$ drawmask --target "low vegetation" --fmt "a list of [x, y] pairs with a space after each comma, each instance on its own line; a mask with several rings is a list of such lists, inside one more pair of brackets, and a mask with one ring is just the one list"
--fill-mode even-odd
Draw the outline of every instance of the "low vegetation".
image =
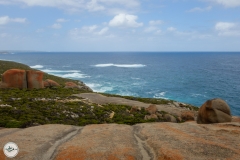
[[[79, 90], [61, 88], [57, 88], [32, 90], [6, 89], [0, 89], [0, 127], [8, 127], [13, 128], [17, 127], [21, 128], [44, 124], [61, 124], [76, 125], [83, 126], [89, 124], [114, 123], [123, 124], [127, 124], [132, 125], [138, 123], [151, 122], [154, 120], [144, 120], [144, 116], [148, 114], [143, 108], [141, 111], [131, 113], [128, 111], [132, 108], [130, 106], [120, 105], [106, 105], [100, 106], [97, 104], [88, 104], [82, 99], [76, 97], [70, 96], [73, 94], [80, 93]], [[111, 119], [109, 115], [113, 112], [115, 113], [114, 117]]]

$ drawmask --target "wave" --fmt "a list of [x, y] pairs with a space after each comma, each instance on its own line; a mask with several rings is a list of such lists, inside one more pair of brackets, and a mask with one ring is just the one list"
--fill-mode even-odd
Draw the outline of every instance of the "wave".
[[94, 92], [99, 92], [104, 93], [105, 92], [109, 92], [113, 90], [113, 87], [108, 86], [104, 86], [100, 84], [94, 83], [84, 83], [91, 88]]
[[87, 78], [91, 77], [85, 74], [75, 73], [69, 73], [67, 74], [62, 74], [64, 75], [59, 74], [55, 74], [53, 75], [61, 77], [66, 78]]
[[114, 67], [129, 68], [139, 68], [144, 67], [147, 65], [139, 64], [117, 64], [109, 63], [107, 64], [97, 64], [93, 66], [98, 67]]
[[32, 66], [29, 67], [36, 69], [40, 69], [44, 67], [45, 66], [39, 65], [36, 65]]
[[49, 69], [46, 69], [42, 70], [43, 72], [52, 73], [78, 73], [82, 71], [74, 70], [53, 70]]
[[154, 95], [154, 99], [155, 98], [168, 99], [170, 99], [165, 97], [166, 92], [159, 92], [161, 93], [157, 93]]

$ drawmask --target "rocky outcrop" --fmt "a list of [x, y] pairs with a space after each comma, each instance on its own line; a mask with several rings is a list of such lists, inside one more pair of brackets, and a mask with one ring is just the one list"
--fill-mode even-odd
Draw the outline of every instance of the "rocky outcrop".
[[44, 81], [44, 87], [47, 88], [56, 87], [60, 86], [58, 83], [50, 79], [48, 79]]
[[213, 99], [205, 102], [200, 108], [198, 112], [197, 123], [201, 124], [216, 123], [231, 122], [232, 118], [231, 117], [230, 108], [226, 102], [224, 100], [220, 99]]
[[2, 74], [2, 79], [1, 88], [13, 88], [26, 89], [27, 87], [26, 73], [25, 70], [15, 69], [11, 69], [6, 71]]
[[157, 110], [157, 109], [156, 105], [148, 105], [150, 106], [146, 108], [146, 111], [150, 114], [155, 114]]
[[139, 124], [132, 126], [126, 125], [110, 124], [88, 125], [84, 127], [71, 126], [67, 125], [56, 125], [58, 124], [36, 126], [24, 129], [12, 129], [0, 128], [0, 135], [0, 149], [0, 159], [3, 160], [7, 159], [3, 152], [3, 146], [8, 142], [13, 142], [17, 144], [19, 148], [19, 152], [15, 159], [23, 160], [36, 159], [53, 159], [57, 160], [72, 159], [83, 160], [98, 159], [102, 160], [109, 159], [133, 159], [146, 160], [150, 159], [169, 160], [216, 159], [226, 160], [229, 159], [235, 160], [240, 159], [240, 147], [239, 143], [240, 139], [240, 123], [227, 123], [205, 124], [200, 125], [193, 121], [180, 124], [174, 123], [149, 123]]
[[186, 112], [182, 112], [181, 115], [181, 120], [188, 121], [194, 121], [194, 117], [195, 117], [194, 113], [190, 111], [184, 111]]
[[43, 88], [43, 82], [42, 80], [43, 76], [43, 72], [39, 71], [29, 70], [28, 71], [17, 69], [11, 69], [6, 71], [5, 71], [2, 76], [2, 81], [0, 87], [1, 88], [9, 88], [30, 89], [37, 88], [35, 89]]
[[27, 72], [26, 70], [27, 76], [27, 81], [28, 89], [32, 89], [37, 88], [35, 89], [44, 88], [43, 81], [43, 75], [44, 73], [40, 71], [28, 70]]
[[66, 82], [65, 84], [65, 88], [79, 88], [79, 87], [76, 83], [72, 82]]

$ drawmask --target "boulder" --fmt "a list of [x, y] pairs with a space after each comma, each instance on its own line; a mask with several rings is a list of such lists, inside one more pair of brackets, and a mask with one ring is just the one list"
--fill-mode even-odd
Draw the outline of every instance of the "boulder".
[[224, 100], [217, 98], [218, 99], [214, 99], [206, 101], [200, 108], [198, 112], [197, 123], [200, 124], [218, 123], [231, 122], [232, 119], [230, 111], [230, 107], [228, 105]]
[[141, 107], [133, 106], [130, 111], [130, 113], [135, 113], [133, 112], [141, 111]]
[[177, 121], [175, 117], [169, 114], [165, 114], [164, 117], [164, 119], [168, 122], [178, 123], [177, 122]]
[[44, 73], [40, 71], [29, 70], [25, 72], [27, 72], [27, 84], [29, 89], [35, 89], [33, 88], [37, 89], [44, 88], [43, 80], [41, 79], [43, 79], [43, 75]]
[[15, 69], [11, 69], [6, 71], [5, 71], [2, 76], [2, 81], [1, 88], [13, 88], [26, 89], [27, 87], [26, 74], [25, 70]]
[[190, 111], [185, 111], [181, 113], [181, 119], [185, 121], [194, 121], [194, 113]]
[[76, 83], [72, 82], [66, 82], [65, 84], [65, 88], [78, 88], [79, 90], [79, 87]]
[[56, 87], [60, 86], [58, 83], [50, 79], [48, 79], [44, 81], [44, 85], [45, 89], [47, 87]]
[[155, 114], [157, 111], [156, 105], [149, 105], [148, 109], [147, 107], [146, 110], [147, 112], [151, 114]]
[[158, 116], [156, 114], [152, 114], [150, 115], [145, 115], [144, 120], [154, 119], [158, 119]]

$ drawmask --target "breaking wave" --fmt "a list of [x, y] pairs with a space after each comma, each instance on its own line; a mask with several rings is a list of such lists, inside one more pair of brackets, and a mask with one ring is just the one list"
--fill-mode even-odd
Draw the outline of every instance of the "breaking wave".
[[109, 63], [107, 64], [97, 64], [93, 66], [98, 67], [114, 67], [129, 68], [139, 68], [144, 67], [147, 65], [139, 64], [117, 64]]
[[36, 69], [40, 69], [44, 67], [45, 66], [39, 65], [36, 65], [32, 66], [29, 67]]

